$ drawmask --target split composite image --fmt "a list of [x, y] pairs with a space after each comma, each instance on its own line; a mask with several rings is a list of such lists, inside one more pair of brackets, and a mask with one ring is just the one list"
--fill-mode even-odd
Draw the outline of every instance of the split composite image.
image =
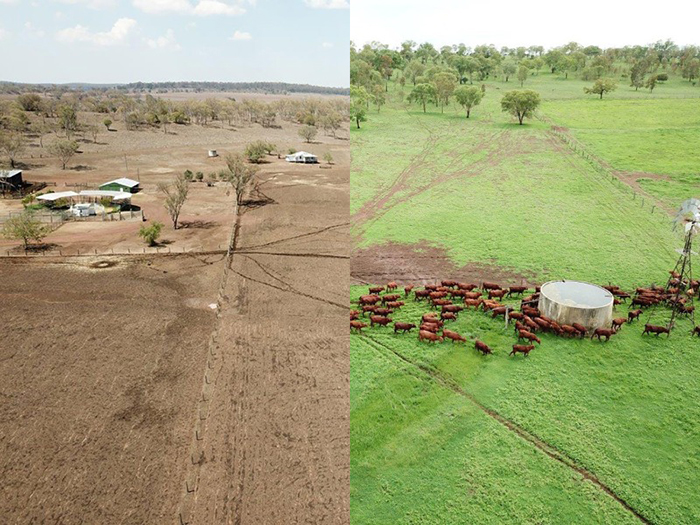
[[700, 227], [700, 46], [695, 25], [700, 9], [673, 1], [660, 13], [629, 2], [571, 5], [577, 23], [562, 20], [558, 3], [536, 0], [523, 27], [522, 4], [477, 5], [455, 0], [427, 4], [413, 0], [0, 0], [0, 353], [0, 523], [17, 524], [700, 524], [700, 327], [694, 313], [700, 281], [695, 243]]

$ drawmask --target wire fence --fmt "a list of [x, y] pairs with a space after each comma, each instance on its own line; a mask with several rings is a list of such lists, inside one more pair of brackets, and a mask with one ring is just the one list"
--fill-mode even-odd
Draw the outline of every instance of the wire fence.
[[[41, 223], [51, 225], [60, 225], [66, 222], [107, 222], [131, 220], [135, 220], [144, 221], [143, 210], [135, 210], [117, 211], [109, 213], [97, 213], [96, 215], [84, 216], [75, 215], [68, 211], [54, 212], [35, 212], [32, 217]], [[18, 211], [0, 215], [0, 226], [12, 218], [21, 215], [24, 211]]]
[[121, 248], [96, 248], [84, 249], [46, 245], [40, 246], [31, 246], [27, 251], [20, 247], [6, 248], [0, 250], [0, 258], [29, 258], [72, 257], [92, 257], [132, 256], [155, 255], [178, 255], [182, 254], [197, 255], [204, 255], [227, 254], [229, 246], [223, 244], [217, 245], [192, 247], [154, 246], [131, 247]]

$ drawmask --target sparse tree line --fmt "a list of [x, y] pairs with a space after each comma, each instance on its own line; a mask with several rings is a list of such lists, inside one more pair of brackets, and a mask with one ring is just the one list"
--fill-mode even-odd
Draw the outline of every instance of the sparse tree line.
[[[523, 88], [529, 77], [544, 71], [559, 75], [564, 80], [576, 75], [581, 79], [594, 83], [584, 91], [600, 97], [616, 89], [619, 81], [628, 81], [634, 89], [644, 88], [652, 92], [656, 87], [669, 79], [669, 74], [678, 75], [695, 85], [700, 75], [700, 46], [679, 47], [669, 40], [643, 46], [630, 46], [604, 49], [597, 46], [582, 46], [574, 42], [547, 50], [542, 46], [534, 46], [513, 48], [484, 45], [471, 48], [462, 44], [436, 48], [430, 43], [417, 44], [413, 41], [407, 41], [395, 50], [377, 41], [359, 48], [351, 43], [351, 96], [350, 117], [359, 129], [373, 105], [378, 112], [385, 103], [390, 80], [396, 81], [403, 89], [406, 85], [410, 90], [406, 98], [408, 102], [418, 104], [425, 113], [428, 104], [433, 104], [441, 110], [453, 100], [463, 107], [468, 118], [472, 109], [479, 104], [486, 91], [485, 81], [516, 82]], [[535, 98], [526, 90], [519, 97], [532, 103]], [[508, 105], [516, 95], [510, 95], [502, 105]]]
[[[174, 101], [149, 95], [137, 97], [111, 92], [105, 94], [74, 91], [44, 94], [23, 92], [14, 99], [0, 101], [0, 155], [6, 158], [12, 168], [27, 149], [30, 140], [35, 139], [42, 148], [46, 146], [50, 154], [59, 158], [63, 170], [78, 150], [77, 135], [97, 144], [100, 133], [113, 131], [115, 122], [121, 122], [126, 130], [160, 129], [167, 134], [176, 126], [193, 124], [203, 126], [213, 125], [234, 127], [260, 124], [264, 128], [278, 127], [284, 122], [302, 125], [300, 136], [310, 143], [321, 129], [326, 135], [336, 137], [338, 131], [345, 126], [349, 118], [348, 100], [340, 97], [325, 99], [315, 98], [285, 99], [269, 102], [252, 99], [217, 99]], [[46, 137], [51, 137], [49, 144], [45, 145]]]

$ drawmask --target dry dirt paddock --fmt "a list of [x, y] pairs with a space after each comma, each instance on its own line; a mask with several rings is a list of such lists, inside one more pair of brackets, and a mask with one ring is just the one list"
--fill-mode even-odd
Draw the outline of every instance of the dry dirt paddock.
[[215, 321], [215, 313], [208, 305], [216, 301], [218, 279], [224, 262], [222, 256], [199, 257], [181, 256], [143, 260], [109, 259], [113, 267], [98, 269], [89, 267], [99, 259], [0, 261], [0, 313], [4, 321], [0, 351], [0, 514], [2, 523], [170, 523], [180, 495], [193, 416], [200, 391], [208, 338]]
[[[349, 285], [349, 150], [346, 143], [338, 144], [334, 169], [272, 163], [264, 165], [258, 178], [269, 204], [244, 208], [239, 217], [234, 255], [102, 258], [121, 261], [116, 267], [97, 270], [70, 262], [79, 259], [18, 258], [0, 261], [0, 312], [5, 320], [0, 369], [0, 475], [3, 479], [0, 512], [4, 522], [252, 524], [349, 523], [349, 361], [347, 324]], [[232, 231], [233, 219], [226, 226], [226, 235]]]
[[[69, 169], [62, 170], [58, 160], [50, 156], [46, 147], [53, 140], [51, 136], [43, 137], [44, 147], [35, 138], [20, 160], [24, 167], [24, 179], [34, 182], [55, 182], [58, 186], [46, 188], [56, 191], [74, 190], [76, 183], [94, 186], [123, 176], [141, 181], [142, 190], [133, 197], [133, 204], [143, 209], [146, 219], [161, 221], [165, 226], [162, 235], [162, 243], [173, 251], [214, 250], [227, 244], [233, 199], [228, 183], [219, 182], [212, 188], [203, 182], [192, 183], [188, 200], [183, 208], [181, 219], [182, 227], [175, 231], [163, 206], [163, 195], [157, 188], [158, 184], [172, 181], [176, 174], [189, 170], [207, 174], [225, 169], [225, 156], [230, 153], [242, 152], [247, 144], [256, 140], [264, 140], [275, 144], [283, 154], [290, 149], [310, 151], [321, 159], [329, 150], [339, 164], [348, 161], [348, 130], [340, 130], [335, 138], [325, 135], [321, 129], [313, 143], [305, 143], [298, 135], [299, 125], [282, 122], [280, 128], [263, 128], [256, 123], [230, 127], [224, 122], [216, 121], [207, 126], [194, 125], [169, 125], [167, 134], [156, 128], [128, 131], [121, 120], [115, 119], [110, 133], [100, 123], [100, 131], [95, 144], [90, 136], [77, 139], [81, 150], [69, 163]], [[66, 253], [81, 251], [115, 252], [140, 251], [145, 245], [137, 235], [142, 222], [133, 220], [120, 222], [73, 222], [64, 224], [44, 240]], [[309, 167], [291, 165], [274, 157], [268, 157], [270, 164], [262, 164], [263, 172], [272, 170], [291, 174], [308, 173]], [[0, 198], [0, 215], [23, 209], [20, 201]], [[275, 100], [280, 96], [218, 93], [219, 96], [235, 96], [237, 100], [252, 98], [268, 101]], [[105, 115], [80, 113], [80, 122], [101, 122]], [[19, 242], [0, 238], [0, 252], [19, 247]], [[172, 93], [161, 96], [176, 98], [201, 97], [208, 94]], [[220, 157], [208, 158], [208, 149], [216, 149]], [[327, 171], [315, 166], [316, 173]]]

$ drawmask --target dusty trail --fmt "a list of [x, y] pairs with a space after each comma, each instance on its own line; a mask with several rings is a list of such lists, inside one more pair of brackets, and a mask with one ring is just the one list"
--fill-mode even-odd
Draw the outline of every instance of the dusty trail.
[[520, 438], [530, 443], [549, 457], [575, 471], [585, 479], [596, 485], [605, 493], [612, 498], [645, 525], [653, 523], [645, 517], [598, 478], [591, 472], [577, 464], [575, 460], [534, 434], [479, 402], [475, 397], [460, 387], [456, 382], [437, 371], [415, 362], [389, 346], [368, 335], [364, 335], [364, 337], [378, 347], [390, 352], [404, 362], [418, 369], [446, 388], [467, 399], [483, 412], [515, 434]]
[[212, 361], [206, 368], [202, 404], [194, 434], [191, 466], [183, 488], [182, 523], [203, 524], [349, 523], [349, 364], [347, 322], [349, 258], [348, 191], [348, 170], [340, 168], [326, 174], [325, 184], [263, 186], [275, 204], [244, 211], [240, 219], [240, 229], [221, 290], [218, 329], [212, 337]]

